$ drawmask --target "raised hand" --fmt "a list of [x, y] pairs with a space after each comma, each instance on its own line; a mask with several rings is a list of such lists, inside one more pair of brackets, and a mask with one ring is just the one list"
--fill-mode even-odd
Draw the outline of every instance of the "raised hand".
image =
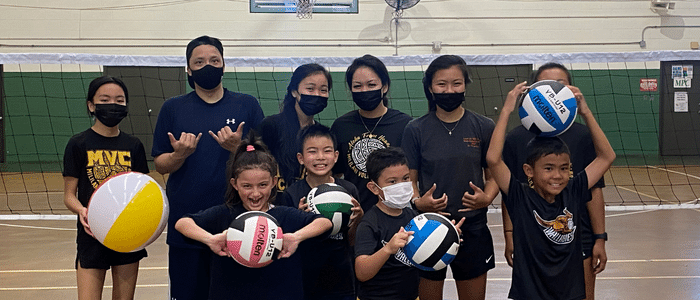
[[474, 194], [470, 194], [467, 192], [465, 192], [462, 198], [462, 204], [467, 208], [464, 208], [457, 211], [461, 212], [470, 211], [480, 209], [486, 207], [491, 204], [493, 199], [490, 199], [486, 193], [484, 193], [482, 189], [475, 185], [470, 181], [470, 186], [474, 192]]
[[451, 214], [446, 212], [441, 211], [447, 207], [448, 198], [446, 194], [443, 194], [442, 197], [436, 199], [432, 196], [436, 188], [436, 184], [432, 184], [434, 185], [421, 197], [415, 201], [415, 205], [418, 210], [424, 212], [435, 212], [447, 216]]
[[572, 91], [575, 97], [577, 102], [578, 112], [580, 115], [584, 115], [590, 113], [592, 113], [591, 112], [584, 97], [579, 88], [576, 87], [571, 85], [566, 86]]
[[171, 145], [173, 148], [173, 154], [179, 159], [184, 159], [191, 155], [196, 149], [198, 143], [202, 135], [200, 132], [197, 136], [192, 133], [181, 132], [179, 139], [175, 139], [174, 135], [172, 133], [168, 132], [169, 137]]
[[231, 152], [235, 151], [236, 148], [239, 144], [242, 138], [243, 128], [245, 122], [241, 122], [234, 133], [229, 126], [225, 126], [215, 134], [215, 133], [209, 130], [209, 134], [219, 143], [219, 145], [223, 148]]

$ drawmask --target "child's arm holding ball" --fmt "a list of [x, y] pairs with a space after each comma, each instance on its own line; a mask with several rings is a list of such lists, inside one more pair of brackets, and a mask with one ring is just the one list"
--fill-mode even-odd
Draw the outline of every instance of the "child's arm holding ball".
[[412, 231], [406, 232], [402, 226], [396, 234], [394, 234], [390, 241], [379, 250], [371, 255], [361, 255], [356, 258], [355, 265], [355, 271], [357, 279], [364, 282], [373, 278], [392, 255], [396, 254], [399, 249], [403, 247], [408, 243], [408, 239], [414, 232]]
[[215, 254], [222, 256], [228, 256], [226, 244], [226, 231], [213, 235], [196, 224], [192, 218], [184, 217], [177, 221], [174, 227], [177, 230], [185, 236], [189, 238], [200, 242], [208, 246]]
[[515, 110], [516, 103], [518, 98], [523, 92], [527, 90], [526, 82], [522, 82], [514, 87], [508, 94], [493, 132], [486, 157], [491, 174], [501, 190], [507, 195], [511, 176], [510, 171], [502, 158], [502, 154], [504, 146], [507, 125], [510, 114]]
[[610, 167], [617, 156], [604, 133], [595, 119], [585, 100], [585, 99], [579, 89], [573, 86], [568, 86], [574, 94], [577, 101], [578, 112], [583, 118], [591, 134], [594, 146], [597, 156], [585, 169], [588, 179], [588, 187], [589, 189], [593, 187]]
[[299, 244], [304, 240], [318, 236], [331, 229], [333, 225], [329, 219], [321, 217], [322, 218], [317, 218], [307, 225], [293, 233], [285, 233], [283, 236], [283, 248], [278, 257], [279, 258], [286, 258], [291, 256], [296, 250]]

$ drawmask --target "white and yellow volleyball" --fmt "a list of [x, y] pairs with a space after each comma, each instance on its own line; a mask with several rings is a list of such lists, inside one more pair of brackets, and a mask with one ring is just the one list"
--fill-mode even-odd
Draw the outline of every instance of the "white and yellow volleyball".
[[141, 173], [131, 172], [125, 172], [111, 177], [104, 181], [94, 192], [89, 202], [87, 215], [90, 228], [97, 240], [110, 249], [120, 252], [133, 252], [143, 249], [157, 239], [167, 225], [169, 206], [165, 192], [157, 182], [149, 176]]

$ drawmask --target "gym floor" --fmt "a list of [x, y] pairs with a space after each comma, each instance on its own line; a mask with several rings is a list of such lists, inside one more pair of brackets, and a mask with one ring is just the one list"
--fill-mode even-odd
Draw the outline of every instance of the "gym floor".
[[[644, 210], [610, 211], [606, 212], [606, 229], [610, 239], [606, 245], [608, 263], [605, 271], [598, 275], [596, 283], [596, 299], [700, 299], [700, 211], [696, 205], [686, 209], [656, 209], [648, 203]], [[4, 220], [0, 219], [0, 299], [77, 299], [77, 292], [74, 265], [75, 255], [75, 220]], [[147, 248], [149, 256], [141, 261], [135, 299], [167, 299], [168, 291], [167, 260], [167, 247], [164, 233], [159, 239]], [[507, 299], [511, 276], [511, 269], [505, 262], [503, 255], [504, 243], [500, 213], [492, 209], [488, 215], [496, 252], [496, 268], [488, 273], [486, 299]], [[630, 201], [620, 202], [621, 198], [642, 200], [665, 204], [664, 188], [655, 188], [655, 193], [646, 193], [626, 187], [621, 175], [635, 173], [623, 170], [611, 170], [615, 178], [607, 177], [608, 186], [603, 190], [608, 208], [619, 208], [625, 205], [639, 205]], [[673, 201], [692, 199], [681, 202], [698, 204], [697, 193], [700, 189], [700, 179], [685, 167], [685, 190], [676, 188], [671, 190]], [[54, 207], [61, 207], [60, 177], [47, 180], [45, 175], [44, 183], [50, 185], [48, 198]], [[453, 280], [447, 279], [445, 286], [444, 299], [458, 299]], [[111, 299], [111, 280], [108, 274], [102, 299]], [[7, 177], [3, 174], [6, 188], [10, 188]], [[9, 191], [8, 204], [12, 202], [13, 193]], [[627, 196], [631, 193], [637, 193], [635, 197]], [[641, 184], [638, 179], [633, 184]], [[161, 182], [164, 178], [155, 178]]]
[[[606, 247], [609, 260], [605, 271], [599, 274], [596, 284], [597, 299], [700, 299], [700, 209], [679, 209], [675, 210], [649, 210], [607, 213], [606, 223], [610, 239]], [[3, 241], [0, 245], [0, 299], [77, 299], [77, 294], [74, 269], [75, 249], [75, 221], [0, 221], [0, 235]], [[150, 255], [141, 262], [136, 292], [136, 299], [166, 299], [168, 293], [167, 250], [164, 235], [147, 248]], [[496, 268], [488, 273], [487, 299], [506, 299], [510, 284], [511, 269], [505, 262], [503, 255], [504, 246], [500, 213], [490, 213], [489, 217], [496, 250]], [[445, 285], [445, 299], [458, 299], [453, 282], [448, 280]], [[110, 299], [111, 291], [110, 275], [108, 276], [102, 299]]]

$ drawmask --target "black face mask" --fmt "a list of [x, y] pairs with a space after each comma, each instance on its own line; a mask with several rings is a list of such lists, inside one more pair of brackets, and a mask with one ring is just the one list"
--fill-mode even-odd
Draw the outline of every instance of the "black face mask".
[[436, 104], [438, 106], [447, 112], [453, 111], [459, 107], [465, 100], [465, 93], [464, 92], [460, 93], [433, 93], [433, 97]]
[[205, 90], [210, 90], [215, 88], [221, 83], [223, 75], [223, 67], [218, 68], [211, 65], [207, 65], [202, 68], [195, 71], [193, 70], [191, 76], [188, 76], [188, 82], [191, 88], [195, 89], [195, 83]]
[[371, 111], [375, 109], [383, 100], [383, 94], [380, 88], [376, 90], [361, 92], [352, 92], [352, 96], [353, 100], [358, 107], [363, 110], [367, 111]]
[[328, 97], [318, 96], [314, 95], [300, 94], [300, 99], [298, 102], [300, 108], [304, 114], [308, 116], [312, 116], [321, 112], [327, 106], [328, 102]]
[[104, 125], [108, 127], [113, 127], [117, 125], [127, 116], [128, 112], [128, 107], [124, 105], [116, 104], [95, 104], [95, 109], [94, 114], [98, 121]]

